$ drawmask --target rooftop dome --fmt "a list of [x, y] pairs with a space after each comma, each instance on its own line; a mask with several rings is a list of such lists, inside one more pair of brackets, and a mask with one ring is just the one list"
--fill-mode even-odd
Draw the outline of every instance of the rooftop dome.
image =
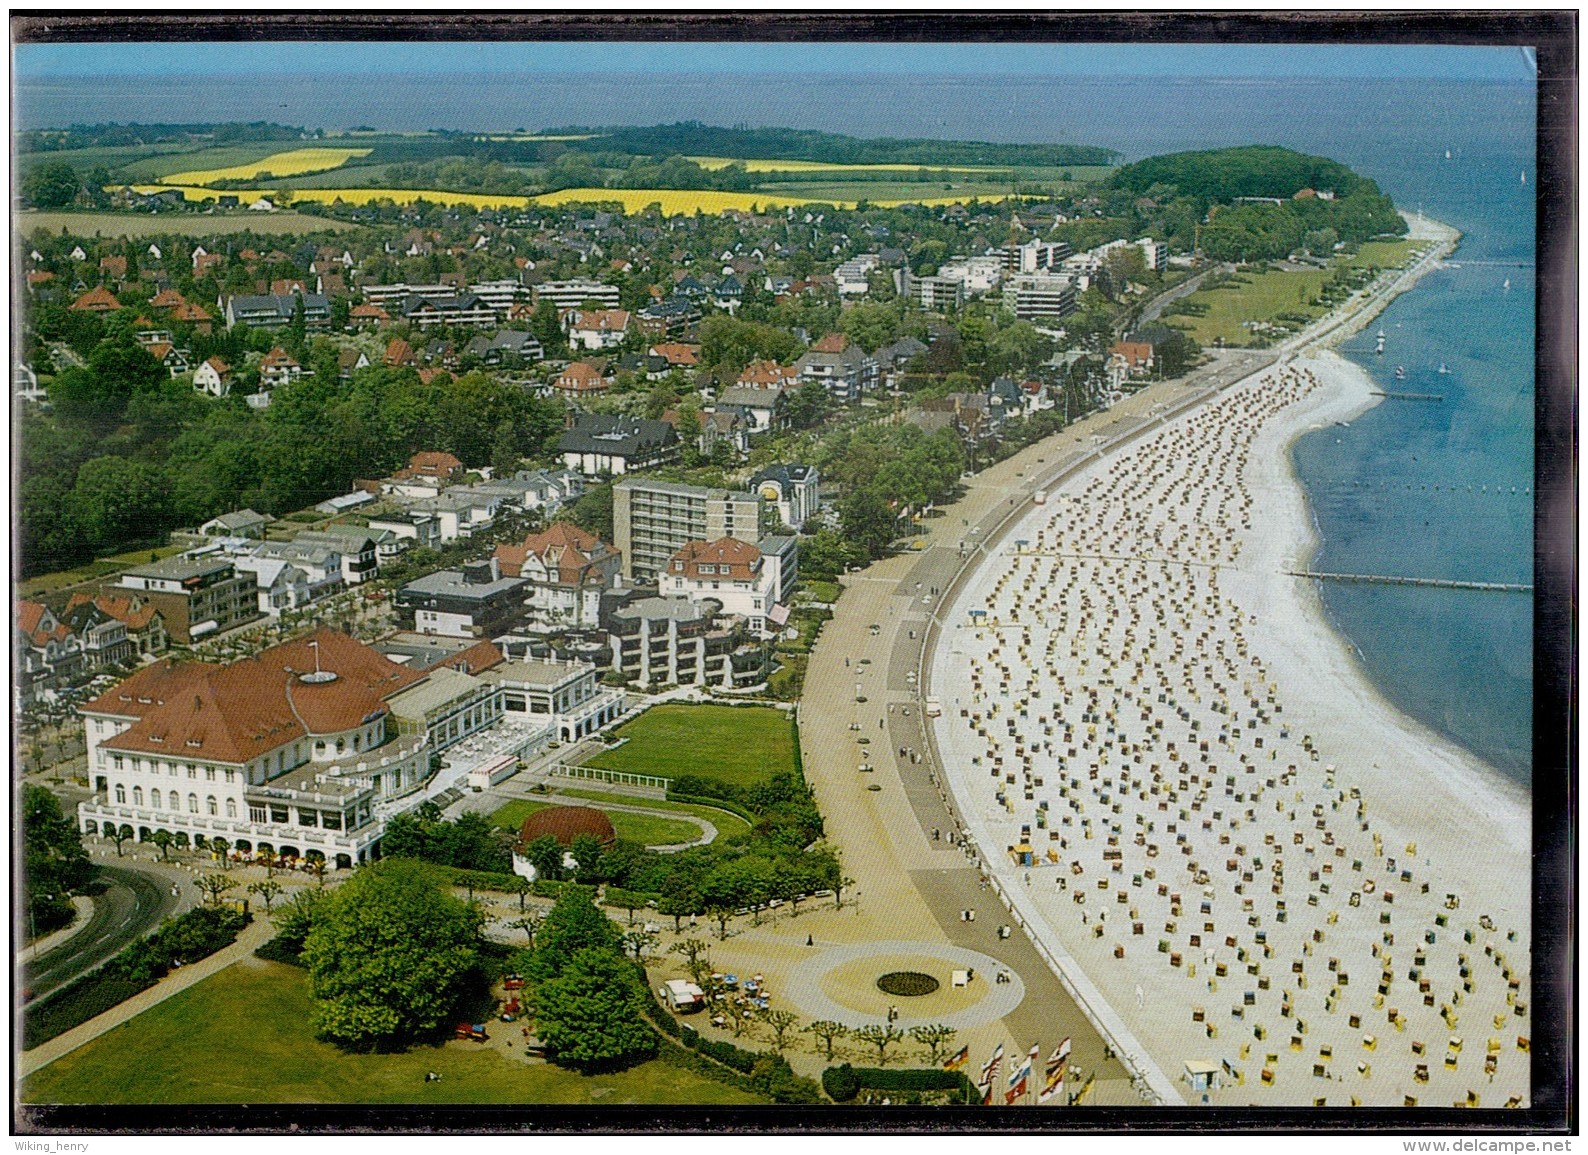
[[602, 811], [590, 807], [553, 805], [529, 815], [524, 821], [519, 832], [519, 844], [527, 844], [544, 835], [552, 835], [562, 846], [569, 847], [577, 836], [588, 834], [595, 837], [605, 846], [610, 846], [617, 840], [613, 824]]

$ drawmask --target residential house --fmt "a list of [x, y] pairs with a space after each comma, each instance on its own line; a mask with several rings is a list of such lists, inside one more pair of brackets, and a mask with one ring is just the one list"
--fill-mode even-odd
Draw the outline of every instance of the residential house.
[[68, 616], [81, 605], [91, 604], [104, 614], [122, 623], [129, 646], [129, 657], [133, 658], [157, 655], [167, 649], [168, 641], [163, 619], [153, 604], [133, 594], [124, 597], [109, 593], [91, 594], [78, 592], [71, 595], [64, 612]]
[[338, 376], [340, 380], [345, 381], [351, 380], [353, 374], [370, 366], [371, 362], [367, 354], [361, 350], [354, 348], [340, 350], [338, 354]]
[[410, 510], [369, 516], [367, 528], [372, 532], [390, 532], [398, 542], [410, 542], [413, 546], [430, 549], [439, 549], [442, 544], [440, 520], [430, 514]]
[[692, 369], [699, 365], [700, 346], [673, 342], [666, 342], [650, 346], [647, 352], [650, 356], [663, 358], [669, 368]]
[[775, 508], [781, 524], [796, 530], [802, 528], [806, 521], [817, 513], [820, 507], [819, 488], [820, 475], [816, 467], [795, 463], [787, 464], [778, 463], [769, 466], [753, 475], [746, 487], [759, 495], [762, 501]]
[[472, 339], [464, 349], [464, 357], [476, 357], [484, 364], [490, 366], [521, 366], [540, 361], [544, 355], [542, 344], [530, 332], [503, 328], [492, 337], [478, 336]]
[[606, 392], [613, 382], [600, 367], [585, 361], [575, 361], [566, 367], [552, 382], [552, 389], [565, 396], [576, 399], [582, 396]]
[[205, 392], [215, 397], [225, 397], [230, 391], [232, 375], [231, 367], [218, 357], [211, 357], [201, 363], [194, 373], [193, 385], [196, 390]]
[[613, 586], [621, 572], [621, 556], [610, 546], [568, 521], [557, 521], [541, 533], [528, 535], [520, 544], [497, 545], [494, 555], [504, 576], [527, 578], [531, 583], [529, 602], [539, 613], [541, 620], [553, 626], [592, 627], [598, 624], [601, 594]]
[[534, 301], [537, 305], [543, 301], [549, 301], [559, 310], [579, 308], [591, 301], [608, 308], [618, 308], [620, 301], [620, 292], [617, 286], [589, 280], [578, 279], [562, 282], [544, 282], [533, 287]]
[[378, 305], [370, 303], [362, 303], [351, 307], [349, 314], [349, 322], [352, 327], [359, 330], [382, 327], [390, 323], [390, 316], [386, 310]]
[[759, 547], [730, 537], [711, 542], [689, 541], [671, 557], [666, 568], [658, 578], [659, 593], [663, 596], [682, 596], [699, 603], [707, 599], [718, 602], [723, 612], [743, 616], [754, 633], [766, 632], [768, 612], [777, 604], [775, 567], [768, 567]]
[[716, 685], [731, 689], [757, 684], [765, 678], [766, 660], [763, 648], [747, 635], [743, 620], [721, 614], [712, 601], [695, 602], [686, 597], [636, 596], [632, 590], [604, 600], [602, 621], [611, 669], [646, 689], [660, 685]]
[[274, 347], [264, 357], [259, 366], [261, 390], [268, 391], [283, 386], [302, 377], [306, 372], [298, 362], [279, 347]]
[[466, 563], [462, 568], [438, 571], [409, 583], [398, 590], [394, 603], [403, 627], [419, 633], [488, 639], [506, 632], [523, 617], [525, 598], [530, 593], [528, 579], [502, 576], [499, 560], [492, 558], [484, 561]]
[[496, 312], [478, 296], [471, 293], [459, 292], [446, 295], [410, 295], [403, 298], [396, 308], [396, 315], [410, 325], [422, 329], [440, 325], [494, 326], [497, 322]]
[[843, 403], [852, 403], [876, 387], [878, 376], [878, 363], [840, 332], [820, 338], [794, 365], [801, 383], [820, 383], [835, 399]]
[[675, 337], [689, 333], [691, 329], [701, 318], [701, 311], [687, 296], [674, 295], [646, 307], [639, 312], [636, 319], [641, 331], [653, 339]]
[[568, 469], [577, 470], [587, 476], [618, 475], [652, 467], [678, 459], [680, 447], [676, 431], [665, 422], [626, 416], [577, 412], [572, 415], [572, 423], [559, 439], [556, 449]]
[[417, 363], [417, 359], [408, 341], [401, 338], [393, 338], [388, 344], [383, 357], [383, 362], [386, 367], [414, 367]]
[[150, 356], [158, 360], [172, 379], [187, 373], [190, 368], [187, 353], [167, 342], [157, 342], [144, 346]]
[[208, 537], [239, 537], [265, 540], [266, 530], [273, 518], [249, 509], [244, 509], [223, 514], [200, 525], [199, 534]]
[[258, 543], [246, 554], [233, 559], [239, 570], [257, 570], [258, 562], [265, 560], [277, 560], [291, 562], [306, 574], [311, 598], [316, 600], [342, 592], [345, 588], [343, 553], [344, 545], [341, 541], [322, 542], [295, 540], [290, 541]]
[[115, 296], [102, 286], [96, 286], [76, 298], [70, 307], [72, 311], [92, 312], [106, 314], [119, 310], [122, 306]]
[[316, 599], [315, 587], [305, 570], [287, 559], [251, 557], [237, 560], [241, 566], [254, 573], [257, 585], [260, 612], [272, 618], [279, 618], [283, 612], [300, 609]]
[[154, 607], [163, 619], [169, 639], [179, 645], [191, 645], [195, 641], [258, 619], [255, 576], [239, 570], [231, 559], [174, 557], [126, 570], [117, 580], [102, 587], [103, 592], [112, 596], [130, 597], [129, 591], [137, 591], [140, 600]]
[[788, 389], [780, 387], [753, 387], [736, 386], [723, 390], [713, 405], [714, 410], [719, 413], [739, 415], [746, 423], [747, 436], [753, 437], [783, 427], [787, 424], [786, 412]]
[[52, 689], [81, 674], [86, 668], [81, 642], [70, 626], [63, 622], [44, 603], [20, 599], [16, 602], [14, 636], [18, 659], [20, 688], [25, 699], [35, 698], [39, 690]]
[[592, 351], [612, 349], [622, 344], [628, 334], [632, 318], [628, 311], [620, 309], [575, 309], [564, 314], [563, 323], [571, 347]]
[[309, 329], [322, 329], [328, 326], [330, 317], [330, 301], [322, 294], [288, 293], [235, 296], [226, 299], [224, 310], [228, 329], [243, 323], [255, 328], [279, 328], [288, 326], [301, 300], [305, 325]]

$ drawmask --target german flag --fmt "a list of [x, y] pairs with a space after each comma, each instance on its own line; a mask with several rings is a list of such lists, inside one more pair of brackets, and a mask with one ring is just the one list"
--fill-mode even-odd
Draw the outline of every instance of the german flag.
[[968, 1062], [969, 1048], [967, 1044], [945, 1061], [943, 1065], [945, 1070], [952, 1071], [959, 1070]]

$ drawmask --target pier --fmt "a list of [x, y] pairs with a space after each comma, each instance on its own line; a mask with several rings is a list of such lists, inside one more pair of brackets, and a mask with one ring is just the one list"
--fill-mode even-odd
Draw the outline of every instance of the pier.
[[1495, 592], [1533, 592], [1534, 586], [1530, 584], [1473, 581], [1381, 575], [1285, 570], [1286, 575], [1319, 580], [1459, 589], [1479, 590]]
[[1444, 394], [1436, 394], [1412, 392], [1382, 391], [1374, 390], [1371, 395], [1381, 397], [1397, 399], [1431, 401], [1438, 402], [1444, 400]]

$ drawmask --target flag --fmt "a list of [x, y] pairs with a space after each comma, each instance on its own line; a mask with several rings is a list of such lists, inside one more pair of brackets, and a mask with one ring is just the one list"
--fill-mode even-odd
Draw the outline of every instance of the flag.
[[957, 1070], [964, 1066], [968, 1060], [969, 1048], [967, 1044], [944, 1062], [944, 1069], [951, 1071]]
[[1047, 1103], [1062, 1093], [1065, 1067], [1061, 1062], [1057, 1067], [1050, 1066], [1045, 1083], [1038, 1095], [1038, 1101], [1039, 1105]]
[[1012, 1105], [1025, 1095], [1028, 1089], [1028, 1077], [1030, 1073], [1030, 1066], [1024, 1066], [1021, 1071], [1018, 1082], [1011, 1086], [1005, 1095], [1006, 1105]]
[[993, 1089], [993, 1083], [989, 1080], [978, 1085], [978, 1089], [981, 1093], [980, 1103], [984, 1106], [990, 1105], [992, 1101]]
[[1065, 1037], [1057, 1047], [1047, 1061], [1046, 1068], [1047, 1075], [1051, 1078], [1056, 1070], [1060, 1070], [1071, 1053], [1071, 1037]]
[[1028, 1079], [1032, 1070], [1032, 1064], [1029, 1055], [1024, 1061], [1018, 1069], [1012, 1069], [1008, 1082], [1012, 1085], [1018, 1082], [1022, 1082]]
[[979, 1082], [989, 1084], [998, 1071], [1004, 1052], [1003, 1044], [1001, 1042], [996, 1048], [991, 1057], [981, 1070], [981, 1078]]

